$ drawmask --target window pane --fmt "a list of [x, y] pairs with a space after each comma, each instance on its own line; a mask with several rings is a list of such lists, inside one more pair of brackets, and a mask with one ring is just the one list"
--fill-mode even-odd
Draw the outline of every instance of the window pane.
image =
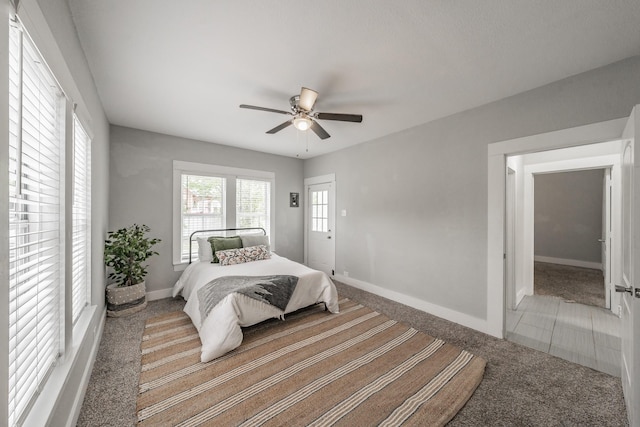
[[64, 304], [61, 297], [63, 285], [61, 267], [65, 262], [61, 241], [64, 231], [61, 222], [63, 175], [62, 165], [64, 116], [64, 103], [61, 92], [49, 70], [28, 37], [11, 24], [9, 66], [10, 131], [8, 155], [10, 159], [9, 182], [9, 338], [8, 347], [9, 359], [8, 400], [9, 426], [18, 423], [43, 385], [58, 359], [64, 341], [62, 323]]
[[265, 229], [268, 235], [270, 235], [270, 192], [271, 182], [269, 181], [246, 179], [237, 178], [236, 183], [236, 228], [241, 228], [260, 227]]
[[74, 117], [74, 135], [73, 190], [72, 225], [72, 247], [71, 251], [72, 263], [72, 317], [74, 324], [90, 300], [90, 262], [91, 256], [90, 223], [91, 201], [91, 144], [88, 136], [77, 117]]
[[[187, 261], [189, 257], [189, 238], [192, 233], [199, 230], [208, 230], [225, 228], [224, 201], [225, 187], [226, 183], [223, 177], [204, 176], [183, 174], [181, 178], [181, 212], [182, 218], [181, 249], [181, 257], [183, 261]], [[197, 258], [197, 245], [192, 245], [192, 252]]]

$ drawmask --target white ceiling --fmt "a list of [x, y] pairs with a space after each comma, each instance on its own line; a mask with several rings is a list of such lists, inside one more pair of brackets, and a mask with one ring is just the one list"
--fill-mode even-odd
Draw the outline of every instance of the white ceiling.
[[[623, 59], [640, 54], [640, 0], [459, 0], [437, 1], [415, 0], [328, 0], [324, 1], [286, 0], [217, 1], [209, 0], [68, 0], [77, 29], [109, 121], [113, 124], [289, 156], [308, 158], [380, 137], [515, 94]], [[363, 124], [323, 121], [319, 122], [333, 137], [321, 142], [312, 132], [302, 133], [290, 127], [272, 136], [264, 132], [287, 120], [287, 116], [237, 108], [242, 103], [287, 110], [289, 97], [299, 92], [302, 85], [320, 92], [315, 111], [363, 114]]]

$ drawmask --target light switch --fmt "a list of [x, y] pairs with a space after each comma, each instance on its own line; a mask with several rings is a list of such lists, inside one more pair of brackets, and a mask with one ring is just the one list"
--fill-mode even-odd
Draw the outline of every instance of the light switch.
[[347, 212], [346, 209], [342, 209], [344, 210], [341, 210], [341, 215], [342, 217], [346, 217], [347, 216]]

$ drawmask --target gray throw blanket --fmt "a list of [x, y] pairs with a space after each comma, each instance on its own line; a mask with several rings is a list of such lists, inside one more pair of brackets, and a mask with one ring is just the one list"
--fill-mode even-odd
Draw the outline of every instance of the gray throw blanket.
[[228, 295], [235, 292], [242, 294], [248, 297], [276, 307], [284, 312], [298, 282], [298, 277], [287, 275], [274, 275], [270, 276], [228, 276], [217, 278], [208, 283], [198, 290], [198, 297], [201, 320], [202, 322], [217, 304]]

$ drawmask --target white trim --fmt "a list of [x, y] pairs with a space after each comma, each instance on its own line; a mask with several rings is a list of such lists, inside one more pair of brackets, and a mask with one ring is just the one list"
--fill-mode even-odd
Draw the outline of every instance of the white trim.
[[602, 262], [594, 262], [561, 258], [536, 255], [534, 257], [534, 261], [554, 264], [571, 266], [578, 267], [602, 270]]
[[525, 174], [539, 174], [550, 173], [575, 171], [595, 169], [601, 169], [610, 168], [620, 164], [620, 153], [615, 154], [601, 155], [597, 156], [556, 161], [526, 165], [524, 167]]
[[189, 264], [187, 263], [189, 262], [183, 262], [179, 264], [174, 264], [174, 272], [180, 271], [184, 271]]
[[181, 169], [176, 169], [175, 160], [174, 162], [173, 170], [172, 195], [172, 221], [173, 225], [172, 230], [172, 261], [174, 265], [180, 264], [182, 263], [181, 248], [181, 238], [180, 234], [181, 226], [181, 209], [179, 200], [181, 200]]
[[558, 148], [563, 148], [603, 142], [608, 142], [620, 138], [622, 131], [627, 119], [621, 118], [582, 126], [529, 136], [493, 143], [488, 145], [488, 156], [521, 154], [548, 150]]
[[151, 301], [163, 299], [172, 297], [172, 294], [173, 288], [166, 288], [164, 289], [163, 289], [152, 291], [146, 293], [146, 297], [147, 301]]
[[351, 286], [389, 299], [444, 319], [484, 333], [488, 333], [488, 324], [486, 320], [424, 301], [418, 298], [394, 291], [363, 281], [341, 275], [335, 275], [335, 280]]
[[173, 163], [173, 169], [185, 172], [205, 172], [213, 174], [217, 176], [221, 175], [234, 176], [244, 178], [262, 178], [266, 180], [271, 180], [275, 179], [275, 172], [232, 167], [201, 163], [189, 162], [174, 160]]
[[519, 289], [516, 295], [516, 300], [515, 305], [516, 309], [520, 303], [526, 295], [525, 289]]
[[500, 338], [504, 338], [504, 317], [505, 313], [504, 292], [504, 240], [505, 216], [506, 164], [505, 155], [488, 155], [488, 204], [487, 262], [487, 333]]
[[518, 154], [602, 142], [607, 142], [620, 138], [626, 119], [616, 119], [593, 124], [552, 132], [489, 144], [487, 150], [488, 173], [487, 218], [488, 245], [487, 258], [487, 315], [488, 333], [498, 337], [504, 337], [504, 318], [505, 314], [504, 291], [504, 268], [503, 264], [504, 250], [505, 180], [506, 169], [505, 164], [505, 155]]
[[304, 179], [304, 185], [307, 186], [315, 184], [328, 183], [334, 183], [336, 179], [334, 174], [329, 174], [325, 175], [307, 178]]

